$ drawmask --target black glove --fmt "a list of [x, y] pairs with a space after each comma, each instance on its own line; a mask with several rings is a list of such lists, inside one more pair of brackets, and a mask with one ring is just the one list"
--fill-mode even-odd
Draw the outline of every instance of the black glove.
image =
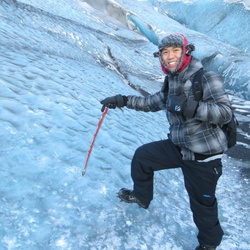
[[102, 104], [103, 104], [101, 111], [103, 112], [106, 106], [107, 107], [113, 109], [117, 108], [116, 107], [120, 108], [126, 106], [128, 100], [127, 96], [117, 95], [116, 96], [108, 97], [100, 102]]
[[169, 96], [168, 100], [167, 101], [167, 110], [170, 112], [178, 114], [182, 114], [185, 117], [189, 118], [193, 118], [198, 107], [198, 104], [200, 104], [196, 101], [191, 99], [187, 99], [187, 97], [183, 95], [179, 96]]

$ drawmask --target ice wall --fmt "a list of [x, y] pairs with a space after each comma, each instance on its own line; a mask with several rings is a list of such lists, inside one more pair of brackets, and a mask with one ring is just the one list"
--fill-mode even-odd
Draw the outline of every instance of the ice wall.
[[177, 1], [165, 0], [161, 1], [157, 0], [149, 0], [156, 6], [157, 6], [160, 12], [165, 14], [189, 28], [198, 31], [230, 45], [234, 46], [244, 52], [250, 52], [250, 44], [249, 40], [250, 36], [250, 5], [248, 0], [249, 8], [246, 1], [245, 4], [242, 3], [229, 1], [216, 0], [206, 1], [202, 0], [190, 1]]
[[108, 15], [116, 19], [127, 26], [128, 27], [132, 30], [138, 30], [150, 41], [154, 44], [157, 45], [158, 43], [158, 39], [151, 25], [147, 23], [134, 13], [128, 10], [127, 10], [120, 5], [113, 1], [107, 0], [102, 0], [97, 2], [90, 0], [85, 0], [89, 5], [98, 10], [103, 12]]

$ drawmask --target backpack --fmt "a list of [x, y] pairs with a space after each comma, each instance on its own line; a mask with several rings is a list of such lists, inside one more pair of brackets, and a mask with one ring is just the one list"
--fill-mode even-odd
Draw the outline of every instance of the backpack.
[[[234, 114], [233, 109], [232, 112], [232, 118], [229, 123], [225, 124], [222, 125], [221, 128], [225, 134], [228, 141], [228, 148], [230, 148], [234, 146], [236, 144], [237, 140], [237, 127], [239, 124]], [[205, 72], [205, 70], [201, 69], [200, 70], [196, 72], [193, 78], [192, 83], [192, 87], [194, 98], [197, 102], [198, 101], [202, 100], [203, 93], [202, 82], [202, 77]], [[164, 90], [163, 90], [166, 94], [168, 91], [168, 79], [167, 75], [164, 82]]]

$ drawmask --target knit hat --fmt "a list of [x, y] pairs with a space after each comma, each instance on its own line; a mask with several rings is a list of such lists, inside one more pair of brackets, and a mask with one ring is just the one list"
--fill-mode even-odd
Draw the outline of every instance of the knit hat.
[[160, 56], [160, 60], [162, 69], [165, 74], [169, 74], [170, 72], [166, 65], [164, 63], [161, 58], [161, 52], [164, 48], [169, 47], [182, 47], [182, 56], [178, 66], [177, 67], [174, 73], [179, 73], [187, 67], [191, 60], [192, 59], [191, 52], [195, 50], [195, 46], [191, 44], [188, 44], [188, 42], [185, 36], [181, 34], [175, 33], [177, 34], [172, 34], [165, 37], [161, 40], [158, 46], [159, 49], [158, 56]]
[[164, 37], [160, 42], [158, 46], [159, 50], [160, 51], [166, 47], [171, 47], [169, 46], [176, 47], [183, 47], [184, 45], [184, 41], [183, 37], [179, 34], [171, 34], [171, 35]]

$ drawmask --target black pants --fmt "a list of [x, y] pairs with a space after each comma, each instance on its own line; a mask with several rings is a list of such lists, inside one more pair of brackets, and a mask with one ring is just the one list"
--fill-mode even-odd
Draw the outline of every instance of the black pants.
[[184, 177], [185, 186], [190, 199], [190, 206], [193, 213], [194, 221], [199, 231], [198, 238], [200, 244], [210, 245], [214, 245], [216, 246], [220, 244], [223, 234], [218, 218], [217, 201], [215, 195], [215, 193], [217, 182], [222, 173], [222, 167], [221, 160], [219, 159], [208, 162], [188, 161], [183, 161], [180, 153], [174, 144], [169, 140], [163, 140], [143, 145], [136, 150], [132, 161], [131, 174], [134, 184], [134, 189], [133, 194], [145, 204], [149, 204], [153, 197], [153, 181], [154, 171], [181, 167]]

